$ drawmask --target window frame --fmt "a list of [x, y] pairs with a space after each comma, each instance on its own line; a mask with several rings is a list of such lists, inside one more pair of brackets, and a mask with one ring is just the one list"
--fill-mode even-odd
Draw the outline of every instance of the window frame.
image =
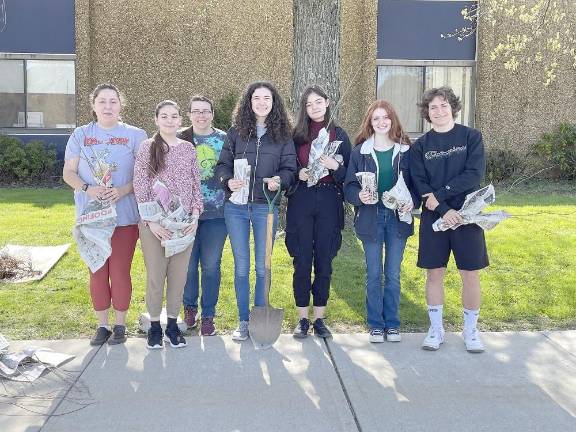
[[[422, 88], [425, 89], [426, 85], [426, 67], [471, 67], [471, 79], [470, 109], [468, 123], [470, 127], [475, 127], [476, 99], [477, 69], [476, 71], [477, 60], [419, 60], [397, 59], [376, 59], [375, 78], [376, 85], [375, 88], [375, 98], [378, 99], [378, 67], [383, 66], [414, 67], [419, 67], [423, 68], [422, 79]], [[422, 132], [409, 132], [408, 135], [412, 138], [417, 138], [425, 133], [425, 119], [421, 119], [421, 128]]]
[[[0, 60], [18, 60], [22, 61], [23, 71], [24, 93], [24, 120], [25, 122], [23, 127], [0, 127], [0, 134], [24, 134], [28, 133], [37, 134], [69, 134], [75, 128], [50, 128], [28, 127], [28, 88], [27, 65], [27, 61], [34, 60], [74, 61], [74, 72], [76, 76], [76, 54], [52, 54], [30, 53], [0, 53]], [[75, 123], [77, 126], [77, 109], [75, 109], [76, 114]], [[76, 101], [76, 88], [73, 95]]]

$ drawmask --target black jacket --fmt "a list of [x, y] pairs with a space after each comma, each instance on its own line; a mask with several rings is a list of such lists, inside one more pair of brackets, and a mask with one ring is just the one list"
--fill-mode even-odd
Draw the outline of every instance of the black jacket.
[[226, 199], [230, 198], [231, 192], [228, 186], [228, 180], [234, 177], [234, 160], [246, 158], [251, 168], [251, 173], [248, 202], [261, 203], [267, 202], [262, 189], [263, 179], [275, 176], [280, 176], [282, 189], [285, 190], [293, 183], [297, 169], [296, 154], [292, 138], [288, 137], [282, 140], [274, 142], [267, 131], [260, 139], [256, 139], [256, 133], [252, 132], [248, 138], [241, 138], [235, 127], [230, 127], [216, 167], [215, 173], [226, 193]]
[[[373, 241], [377, 239], [377, 204], [363, 204], [359, 197], [361, 186], [355, 174], [359, 172], [373, 172], [378, 180], [378, 169], [373, 147], [373, 137], [367, 140], [353, 149], [348, 167], [346, 179], [344, 185], [344, 190], [346, 201], [353, 205], [355, 209], [354, 227], [357, 237], [363, 241]], [[403, 144], [395, 144], [392, 163], [394, 174], [394, 182], [395, 184], [401, 171], [405, 182], [412, 196], [414, 208], [419, 208], [421, 200], [415, 192], [412, 184], [409, 170], [411, 151], [410, 146]], [[404, 222], [398, 222], [398, 236], [407, 237], [414, 233], [414, 223], [408, 224]], [[399, 220], [397, 212], [396, 219]]]
[[480, 188], [480, 184], [483, 178], [485, 170], [485, 162], [484, 147], [481, 133], [477, 130], [456, 123], [450, 131], [442, 133], [431, 130], [419, 138], [413, 145], [413, 155], [411, 159], [410, 170], [413, 182], [419, 196], [432, 192], [440, 204], [435, 211], [441, 216], [451, 209], [459, 210], [464, 202], [466, 195]]

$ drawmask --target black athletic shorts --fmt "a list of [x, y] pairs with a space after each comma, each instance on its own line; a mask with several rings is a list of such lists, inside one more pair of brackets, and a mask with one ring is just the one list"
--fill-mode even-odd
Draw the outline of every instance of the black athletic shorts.
[[475, 224], [463, 225], [454, 230], [450, 229], [446, 231], [433, 232], [432, 225], [439, 217], [438, 213], [424, 209], [420, 221], [418, 258], [417, 267], [428, 269], [447, 267], [451, 251], [453, 252], [457, 268], [461, 270], [478, 270], [487, 267], [489, 263], [483, 228]]

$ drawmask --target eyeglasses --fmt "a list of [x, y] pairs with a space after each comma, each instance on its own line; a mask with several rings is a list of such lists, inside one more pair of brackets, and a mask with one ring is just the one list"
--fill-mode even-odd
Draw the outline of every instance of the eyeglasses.
[[202, 115], [207, 116], [213, 113], [212, 112], [211, 110], [201, 110], [203, 111], [198, 110], [194, 110], [190, 113], [194, 116], [198, 116]]

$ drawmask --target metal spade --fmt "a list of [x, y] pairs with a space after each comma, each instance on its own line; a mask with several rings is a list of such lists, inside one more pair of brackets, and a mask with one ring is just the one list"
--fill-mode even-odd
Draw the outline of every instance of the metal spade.
[[251, 311], [249, 321], [249, 331], [250, 337], [256, 349], [266, 349], [271, 347], [277, 340], [281, 332], [284, 313], [284, 309], [275, 308], [270, 305], [269, 300], [269, 295], [271, 283], [271, 259], [273, 243], [272, 241], [274, 216], [274, 205], [281, 192], [281, 186], [271, 200], [268, 194], [266, 184], [268, 179], [264, 179], [263, 188], [264, 194], [268, 202], [267, 227], [266, 236], [265, 263], [264, 306], [254, 306]]

